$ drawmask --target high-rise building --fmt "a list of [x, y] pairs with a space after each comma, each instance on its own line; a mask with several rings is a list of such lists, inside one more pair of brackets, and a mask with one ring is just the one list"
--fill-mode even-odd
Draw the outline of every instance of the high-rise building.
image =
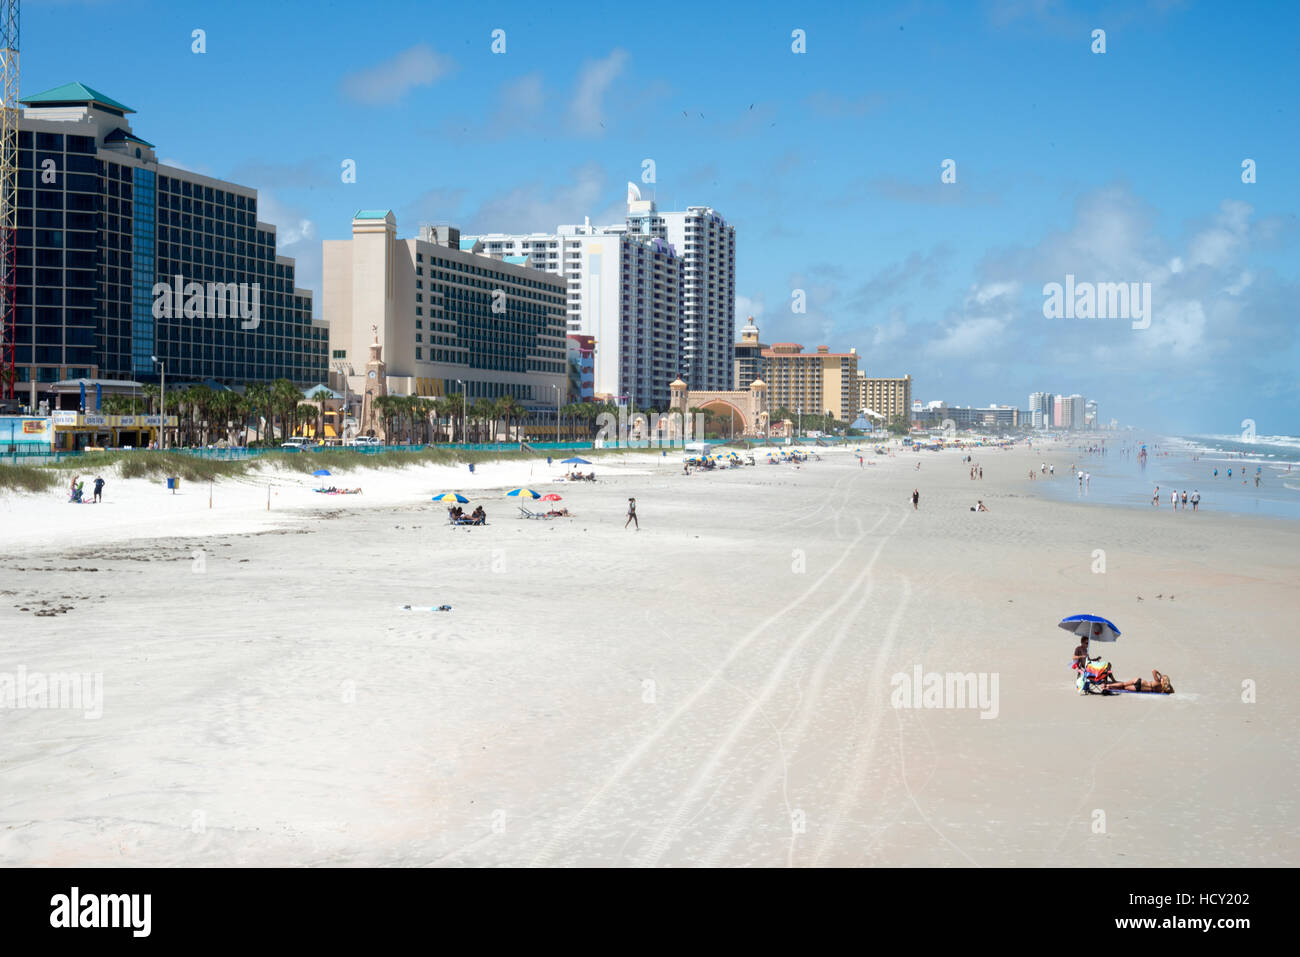
[[566, 285], [568, 334], [590, 336], [596, 343], [591, 363], [594, 394], [634, 403], [638, 408], [667, 409], [670, 399], [669, 384], [681, 371], [681, 325], [683, 262], [669, 242], [661, 236], [630, 235], [625, 225], [593, 228], [588, 221], [581, 225], [560, 226], [555, 234], [483, 234], [461, 243], [497, 260], [525, 257], [531, 266], [562, 276]]
[[364, 393], [366, 357], [374, 341], [381, 345], [389, 394], [435, 396], [461, 392], [470, 401], [511, 395], [533, 411], [551, 410], [568, 395], [564, 281], [550, 273], [515, 262], [497, 260], [465, 250], [453, 230], [422, 229], [419, 239], [398, 239], [395, 216], [388, 210], [361, 210], [352, 219], [352, 239], [323, 242], [324, 289], [322, 310], [329, 325], [329, 348], [337, 388], [344, 376], [352, 392]]
[[858, 371], [857, 376], [858, 390], [857, 411], [866, 410], [881, 417], [873, 420], [880, 424], [886, 424], [898, 417], [909, 419], [912, 402], [912, 381], [910, 375], [892, 378], [867, 377], [864, 371]]
[[659, 211], [652, 200], [642, 200], [635, 186], [630, 184], [626, 225], [629, 234], [665, 238], [684, 259], [682, 326], [682, 376], [693, 390], [725, 391], [733, 388], [735, 375], [733, 362], [735, 326], [735, 230], [713, 207], [692, 205], [684, 211], [671, 212]]
[[1068, 398], [1061, 395], [1054, 395], [1052, 399], [1053, 405], [1052, 426], [1055, 428], [1068, 428], [1069, 424], [1068, 420], [1069, 412]]
[[1077, 394], [1073, 394], [1067, 398], [1068, 418], [1066, 427], [1076, 430], [1082, 430], [1086, 428], [1086, 402], [1084, 396]]
[[25, 98], [19, 122], [14, 338], [18, 395], [28, 388], [34, 399], [39, 384], [81, 377], [156, 381], [161, 360], [170, 382], [205, 379], [229, 383], [287, 378], [304, 385], [325, 377], [326, 328], [312, 321], [312, 293], [295, 287], [295, 262], [276, 255], [276, 227], [258, 221], [257, 190], [159, 163], [154, 146], [134, 133], [127, 118], [132, 108], [77, 82]]
[[747, 390], [755, 380], [766, 380], [769, 375], [764, 353], [769, 347], [760, 341], [760, 333], [751, 315], [741, 332], [741, 340], [734, 345], [734, 390]]
[[1054, 397], [1052, 393], [1036, 392], [1030, 394], [1028, 412], [1034, 428], [1049, 428], [1053, 426], [1054, 410]]
[[1100, 428], [1100, 424], [1097, 400], [1086, 400], [1085, 407], [1085, 428], [1092, 430], [1096, 430]]
[[852, 422], [857, 418], [858, 383], [857, 374], [858, 356], [854, 348], [847, 353], [831, 353], [827, 345], [818, 345], [816, 353], [804, 353], [802, 345], [795, 343], [777, 343], [762, 353], [770, 372], [767, 380], [769, 405], [774, 415], [778, 409], [788, 409], [791, 413], [820, 414], [830, 413], [836, 420]]

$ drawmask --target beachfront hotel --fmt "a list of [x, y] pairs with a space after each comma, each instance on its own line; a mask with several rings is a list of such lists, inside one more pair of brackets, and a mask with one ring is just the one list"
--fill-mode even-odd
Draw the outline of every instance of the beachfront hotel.
[[567, 295], [566, 318], [568, 333], [594, 339], [592, 362], [592, 393], [618, 402], [631, 401], [637, 408], [666, 410], [671, 399], [668, 385], [682, 370], [682, 323], [684, 262], [671, 243], [659, 236], [632, 235], [625, 224], [593, 228], [589, 220], [579, 225], [561, 225], [555, 234], [484, 234], [469, 240], [474, 250], [501, 261], [520, 261], [563, 277]]
[[892, 421], [897, 417], [901, 417], [905, 420], [910, 417], [912, 405], [912, 381], [910, 375], [892, 378], [868, 377], [863, 370], [857, 373], [857, 411], [869, 411], [881, 416], [884, 423]]
[[330, 387], [364, 395], [372, 344], [379, 344], [386, 374], [385, 391], [392, 394], [434, 396], [460, 393], [470, 401], [511, 395], [532, 411], [553, 410], [567, 395], [565, 280], [544, 270], [515, 261], [495, 259], [475, 252], [473, 240], [462, 240], [455, 226], [421, 227], [419, 238], [398, 239], [396, 219], [390, 210], [360, 210], [352, 219], [352, 239], [323, 241], [323, 315], [329, 327]]
[[[311, 291], [296, 288], [294, 260], [276, 255], [276, 227], [257, 221], [258, 201], [255, 189], [158, 163], [154, 146], [134, 133], [127, 117], [132, 108], [79, 82], [23, 98], [18, 125], [18, 172], [14, 334], [17, 394], [35, 404], [51, 383], [79, 378], [158, 381], [160, 369], [151, 356], [164, 363], [169, 381], [209, 379], [229, 383], [287, 378], [301, 384], [319, 381], [325, 376], [326, 333], [323, 324], [313, 323]], [[256, 294], [258, 316], [254, 327], [225, 311], [177, 308], [155, 319], [155, 283], [175, 284], [178, 275], [183, 283], [245, 284], [241, 290], [250, 306]]]
[[858, 383], [857, 368], [859, 357], [853, 347], [846, 353], [831, 353], [827, 345], [819, 345], [814, 353], [804, 353], [802, 345], [795, 343], [777, 343], [761, 353], [768, 366], [769, 405], [775, 411], [781, 409], [808, 414], [829, 414], [839, 421], [854, 421], [857, 417]]

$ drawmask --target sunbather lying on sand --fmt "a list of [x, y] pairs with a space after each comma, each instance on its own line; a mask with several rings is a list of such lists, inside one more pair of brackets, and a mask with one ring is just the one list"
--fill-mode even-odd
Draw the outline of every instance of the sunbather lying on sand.
[[1174, 690], [1169, 677], [1153, 669], [1151, 682], [1140, 678], [1129, 682], [1111, 681], [1100, 686], [1103, 691], [1161, 692], [1167, 694], [1173, 694]]
[[1119, 691], [1175, 693], [1170, 678], [1157, 670], [1152, 670], [1152, 680], [1141, 679], [1125, 682], [1116, 679], [1107, 660], [1099, 659], [1092, 659], [1087, 662], [1084, 671], [1076, 682], [1081, 694], [1093, 688], [1102, 693]]

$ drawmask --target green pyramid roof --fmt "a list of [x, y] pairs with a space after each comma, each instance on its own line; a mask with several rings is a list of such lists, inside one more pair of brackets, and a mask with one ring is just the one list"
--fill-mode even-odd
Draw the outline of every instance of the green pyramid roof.
[[21, 98], [22, 104], [35, 105], [78, 104], [98, 104], [123, 113], [137, 112], [131, 108], [79, 82], [73, 82], [33, 95]]

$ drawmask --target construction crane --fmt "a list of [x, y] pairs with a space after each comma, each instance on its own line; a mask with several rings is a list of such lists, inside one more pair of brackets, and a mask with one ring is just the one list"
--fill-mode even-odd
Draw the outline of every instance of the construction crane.
[[19, 24], [20, 0], [0, 0], [0, 84], [3, 88], [0, 104], [0, 398], [13, 399], [15, 386], [15, 347], [16, 327], [15, 288], [18, 164], [18, 146]]

